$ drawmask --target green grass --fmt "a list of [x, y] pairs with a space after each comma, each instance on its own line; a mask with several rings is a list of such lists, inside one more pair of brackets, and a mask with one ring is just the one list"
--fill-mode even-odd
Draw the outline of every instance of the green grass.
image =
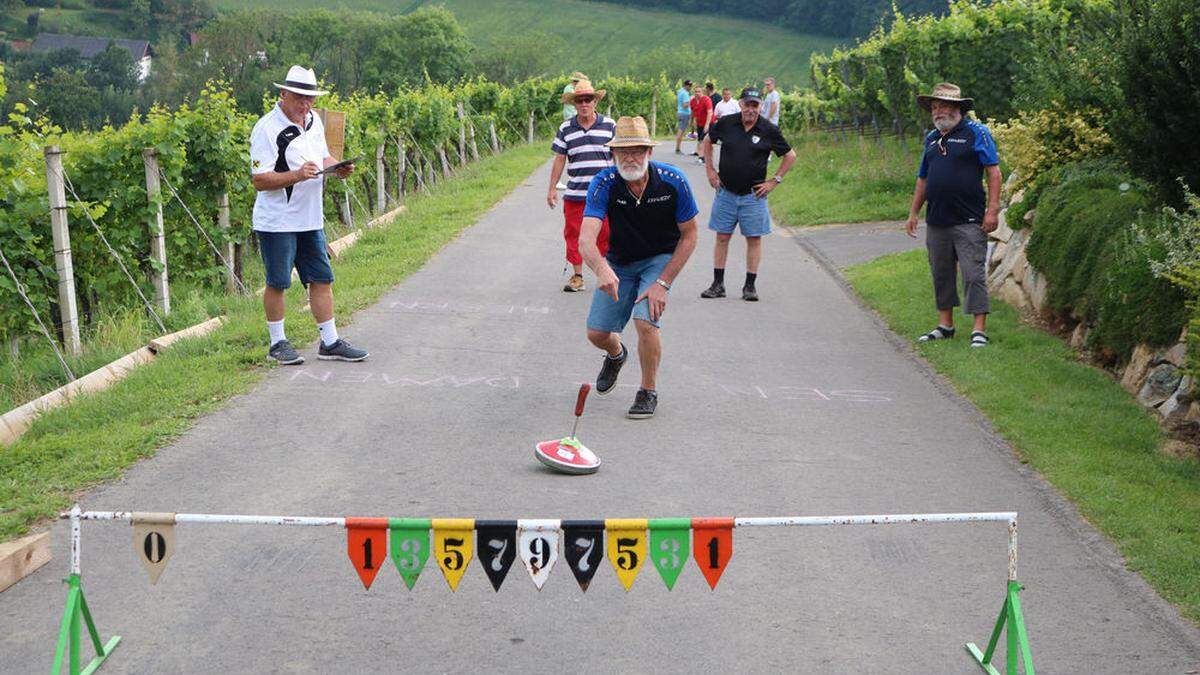
[[[348, 9], [395, 13], [412, 11], [424, 5], [441, 5], [452, 11], [472, 42], [485, 52], [497, 37], [540, 31], [561, 39], [561, 44], [554, 46], [557, 68], [563, 74], [578, 69], [597, 79], [607, 74], [627, 74], [627, 66], [639, 51], [688, 43], [701, 50], [727, 53], [717, 73], [692, 73], [692, 79], [714, 77], [738, 84], [773, 76], [785, 91], [809, 83], [809, 59], [812, 52], [826, 52], [845, 40], [816, 35], [803, 34], [764, 23], [714, 15], [688, 14], [664, 10], [647, 10], [583, 0], [414, 0], [400, 3], [393, 0], [338, 0], [334, 5]], [[325, 0], [215, 0], [214, 6], [224, 11], [251, 7], [297, 10], [331, 7]]]
[[[920, 153], [920, 143], [911, 137], [903, 141], [889, 137], [874, 140], [848, 136], [845, 141], [834, 135], [816, 132], [791, 140], [798, 159], [782, 187], [771, 195], [770, 204], [776, 219], [790, 226], [798, 226], [905, 219], [910, 205]], [[779, 162], [775, 159], [770, 170]]]
[[[96, 483], [118, 477], [126, 467], [183, 434], [197, 418], [221, 407], [232, 396], [246, 391], [265, 374], [265, 328], [258, 298], [221, 297], [210, 300], [230, 321], [209, 337], [183, 341], [111, 388], [39, 417], [26, 435], [9, 448], [0, 448], [0, 541], [24, 534], [30, 526], [68, 506], [74, 496]], [[367, 232], [337, 263], [337, 318], [346, 324], [354, 312], [368, 306], [418, 268], [453, 237], [519, 184], [546, 156], [544, 143], [519, 147], [461, 169], [458, 177], [435, 186], [432, 195], [408, 197], [407, 210], [387, 227]], [[317, 338], [311, 317], [302, 311], [303, 290], [296, 284], [288, 295], [289, 339], [301, 345]]]
[[[1157, 424], [1109, 375], [1078, 361], [1073, 351], [1056, 337], [1020, 323], [1014, 309], [993, 300], [995, 311], [988, 320], [993, 343], [982, 351], [970, 349], [966, 340], [921, 344], [915, 348], [965, 396], [975, 403], [1025, 461], [1078, 506], [1084, 517], [1112, 539], [1132, 570], [1139, 571], [1162, 596], [1179, 606], [1189, 619], [1200, 622], [1200, 473], [1200, 463], [1168, 456], [1158, 450], [1165, 437]], [[864, 300], [881, 314], [893, 331], [906, 338], [926, 332], [935, 318], [930, 302], [928, 272], [924, 250], [884, 257], [846, 270], [847, 278]]]

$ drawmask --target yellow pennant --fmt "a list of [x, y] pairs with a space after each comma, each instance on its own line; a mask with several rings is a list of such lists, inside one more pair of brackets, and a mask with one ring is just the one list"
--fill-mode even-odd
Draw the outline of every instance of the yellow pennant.
[[452, 591], [456, 589], [473, 555], [474, 519], [432, 519], [431, 523], [434, 541], [434, 554], [446, 580]]
[[647, 519], [609, 519], [604, 522], [607, 533], [607, 548], [609, 560], [626, 591], [630, 589], [645, 561], [647, 550]]

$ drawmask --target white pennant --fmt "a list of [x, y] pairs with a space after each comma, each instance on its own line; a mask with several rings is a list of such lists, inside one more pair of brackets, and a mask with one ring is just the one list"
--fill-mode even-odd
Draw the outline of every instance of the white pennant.
[[561, 533], [559, 520], [518, 520], [518, 549], [520, 556], [536, 587], [541, 590], [549, 576], [551, 570], [558, 558], [559, 541]]

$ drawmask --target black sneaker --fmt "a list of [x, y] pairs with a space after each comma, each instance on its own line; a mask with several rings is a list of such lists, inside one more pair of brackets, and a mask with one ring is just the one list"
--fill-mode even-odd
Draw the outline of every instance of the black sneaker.
[[701, 293], [701, 298], [721, 298], [726, 297], [726, 292], [722, 283], [714, 282], [710, 287]]
[[655, 411], [657, 403], [657, 393], [651, 390], [639, 389], [636, 395], [634, 403], [628, 411], [626, 416], [632, 419], [642, 419], [652, 417]]
[[336, 360], [356, 362], [366, 359], [370, 354], [366, 351], [352, 346], [349, 342], [344, 339], [338, 339], [334, 344], [327, 346], [322, 342], [318, 351], [318, 358], [321, 360]]
[[596, 393], [600, 395], [606, 394], [614, 389], [620, 371], [627, 359], [629, 353], [622, 343], [622, 351], [619, 357], [613, 358], [606, 355], [603, 360], [602, 368], [596, 380], [595, 387]]
[[282, 365], [296, 365], [304, 363], [304, 359], [288, 340], [284, 339], [277, 342], [270, 346], [269, 350], [268, 357]]
[[742, 290], [742, 299], [745, 301], [757, 302], [759, 298], [755, 288], [751, 287], [744, 287]]

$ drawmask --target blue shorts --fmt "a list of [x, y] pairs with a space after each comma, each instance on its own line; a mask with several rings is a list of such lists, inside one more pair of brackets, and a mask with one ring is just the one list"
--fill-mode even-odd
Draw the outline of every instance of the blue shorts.
[[334, 278], [326, 247], [326, 239], [322, 229], [294, 232], [272, 232], [256, 231], [258, 238], [266, 275], [266, 286], [277, 289], [288, 289], [291, 284], [291, 272], [294, 267], [298, 272], [301, 282], [306, 285], [310, 283], [332, 283]]
[[708, 228], [721, 234], [732, 234], [736, 226], [740, 226], [741, 234], [747, 237], [760, 237], [771, 233], [770, 217], [767, 199], [757, 197], [752, 192], [745, 195], [737, 195], [721, 187], [717, 192], [713, 202]]
[[684, 131], [688, 128], [691, 117], [690, 113], [677, 113], [677, 132]]
[[635, 304], [635, 300], [658, 279], [671, 258], [673, 253], [664, 253], [623, 265], [609, 262], [619, 281], [618, 300], [614, 301], [610, 296], [598, 289], [594, 291], [592, 302], [587, 321], [587, 328], [595, 330], [614, 333], [621, 333], [631, 318], [644, 321], [656, 327], [661, 324], [650, 319], [648, 299], [643, 299]]

